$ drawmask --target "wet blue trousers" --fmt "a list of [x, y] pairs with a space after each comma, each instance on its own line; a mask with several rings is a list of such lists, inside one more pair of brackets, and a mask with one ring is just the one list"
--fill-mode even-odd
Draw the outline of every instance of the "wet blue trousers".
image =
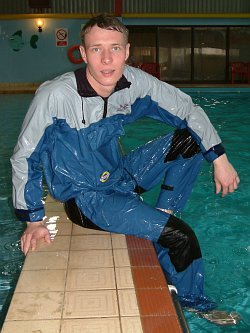
[[[179, 154], [176, 159], [165, 163], [163, 161], [170, 148], [172, 137], [170, 134], [149, 143], [144, 146], [139, 148], [131, 153], [126, 158], [126, 167], [135, 177], [139, 186], [145, 190], [149, 190], [157, 184], [162, 183], [163, 185], [156, 204], [156, 208], [161, 208], [171, 210], [175, 213], [182, 211], [189, 197], [201, 167], [202, 162], [204, 159], [201, 153], [196, 154], [189, 158], [184, 158]], [[163, 270], [167, 277], [169, 282], [173, 284], [177, 289], [179, 296], [183, 296], [187, 298], [195, 296], [199, 297], [204, 295], [204, 270], [202, 258], [195, 259], [185, 270], [178, 272], [176, 271], [175, 267], [171, 261], [168, 253], [168, 249], [163, 247], [155, 240], [151, 239], [154, 243], [158, 258]], [[169, 219], [169, 215], [165, 213], [167, 222]], [[155, 215], [158, 215], [158, 210], [155, 208]], [[155, 220], [151, 214], [152, 224]]]
[[[188, 199], [204, 159], [201, 153], [197, 152], [191, 155], [183, 153], [181, 147], [170, 159], [166, 158], [173, 149], [173, 134], [168, 134], [136, 149], [124, 157], [124, 169], [134, 180], [138, 188], [148, 191], [158, 184], [162, 184], [160, 193], [155, 208], [149, 205], [141, 199], [140, 195], [131, 191], [122, 191], [118, 187], [109, 191], [89, 192], [83, 202], [80, 197], [76, 199], [76, 203], [83, 214], [99, 228], [107, 231], [135, 236], [151, 240], [155, 246], [161, 266], [169, 282], [173, 284], [177, 289], [179, 296], [189, 298], [189, 296], [202, 297], [204, 293], [204, 270], [201, 255], [190, 260], [184, 264], [177, 267], [176, 260], [177, 254], [175, 250], [180, 238], [175, 239], [179, 232], [173, 216], [157, 208], [172, 210], [175, 213], [182, 211]], [[178, 247], [178, 257], [182, 257], [182, 247]], [[184, 236], [185, 249], [189, 237]], [[180, 230], [185, 223], [179, 219]], [[175, 229], [168, 228], [169, 224], [174, 225]], [[192, 249], [188, 248], [190, 253], [192, 257]], [[68, 215], [74, 223], [74, 218]], [[188, 233], [191, 228], [187, 226]], [[192, 239], [196, 238], [192, 234]]]

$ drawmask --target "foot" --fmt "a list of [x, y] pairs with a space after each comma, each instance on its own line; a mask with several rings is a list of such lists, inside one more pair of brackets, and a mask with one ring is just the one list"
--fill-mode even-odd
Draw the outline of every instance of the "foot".
[[240, 315], [234, 312], [230, 312], [230, 313], [224, 311], [216, 310], [211, 310], [213, 311], [205, 312], [197, 312], [198, 317], [203, 318], [217, 325], [225, 326], [237, 324], [240, 319]]

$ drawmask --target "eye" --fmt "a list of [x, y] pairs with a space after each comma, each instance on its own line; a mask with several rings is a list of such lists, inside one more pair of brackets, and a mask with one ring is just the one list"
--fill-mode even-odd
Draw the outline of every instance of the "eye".
[[121, 50], [121, 47], [119, 46], [113, 46], [112, 50], [116, 52]]
[[91, 48], [91, 50], [93, 53], [97, 53], [100, 52], [100, 48], [96, 47], [92, 47], [94, 48]]

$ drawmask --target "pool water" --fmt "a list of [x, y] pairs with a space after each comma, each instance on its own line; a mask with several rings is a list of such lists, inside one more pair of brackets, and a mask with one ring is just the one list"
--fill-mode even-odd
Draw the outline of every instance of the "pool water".
[[[249, 166], [250, 160], [250, 142], [249, 137], [250, 113], [250, 97], [248, 93], [241, 94], [237, 93], [231, 94], [213, 94], [203, 93], [203, 95], [197, 94], [191, 95], [195, 103], [203, 107], [222, 138], [229, 159], [236, 169], [241, 179], [239, 189], [233, 194], [223, 198], [214, 194], [213, 172], [212, 165], [205, 161], [202, 170], [189, 201], [181, 215], [182, 219], [194, 229], [200, 242], [205, 263], [206, 279], [206, 294], [218, 303], [219, 309], [239, 313], [242, 319], [240, 323], [234, 326], [220, 327], [210, 323], [189, 312], [185, 312], [191, 332], [200, 333], [207, 332], [211, 333], [228, 332], [250, 332], [250, 228], [249, 224], [250, 206], [250, 170]], [[165, 125], [148, 119], [142, 119], [136, 124], [129, 125], [127, 130], [128, 138], [122, 141], [126, 152], [132, 149], [159, 134], [160, 135], [171, 129]], [[143, 197], [154, 206], [159, 189], [155, 188]]]
[[12, 206], [11, 169], [10, 161], [9, 160], [14, 148], [27, 107], [32, 97], [28, 95], [0, 95], [0, 114], [2, 122], [2, 126], [0, 134], [0, 192], [0, 271], [0, 327], [2, 326], [16, 283], [20, 273], [24, 257], [20, 250], [20, 246], [19, 239], [23, 229], [23, 224], [17, 221], [16, 220]]
[[[231, 162], [237, 170], [241, 179], [240, 187], [234, 194], [223, 198], [214, 194], [214, 187], [212, 177], [212, 167], [209, 163], [205, 162], [190, 199], [185, 209], [181, 214], [181, 218], [191, 225], [199, 238], [205, 263], [206, 277], [206, 293], [218, 303], [220, 309], [239, 313], [242, 319], [237, 325], [221, 327], [210, 323], [189, 312], [184, 312], [192, 333], [250, 332], [250, 231], [249, 227], [250, 199], [249, 195], [250, 185], [250, 170], [248, 166], [250, 153], [250, 142], [248, 134], [250, 122], [250, 98], [248, 93], [216, 94], [203, 93], [203, 95], [197, 94], [192, 95], [194, 102], [202, 106], [205, 110], [220, 134]], [[1, 156], [0, 181], [0, 247], [1, 251], [0, 270], [0, 327], [1, 327], [23, 263], [24, 257], [20, 250], [19, 238], [25, 226], [16, 220], [11, 204], [11, 169], [9, 159], [11, 155], [19, 133], [22, 121], [33, 95], [0, 95], [0, 111], [3, 125], [0, 135], [0, 152]], [[172, 130], [169, 126], [149, 119], [142, 119], [137, 122], [126, 127], [127, 137], [122, 140], [125, 150], [128, 151], [147, 141]], [[144, 199], [153, 205], [160, 188], [156, 188], [144, 195]]]

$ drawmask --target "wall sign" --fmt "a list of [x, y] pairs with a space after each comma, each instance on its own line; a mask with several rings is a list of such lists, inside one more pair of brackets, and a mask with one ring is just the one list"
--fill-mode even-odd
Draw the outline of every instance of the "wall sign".
[[68, 45], [68, 29], [66, 28], [59, 28], [57, 29], [56, 30], [56, 34], [55, 32], [56, 38], [56, 46], [59, 47], [67, 47]]

